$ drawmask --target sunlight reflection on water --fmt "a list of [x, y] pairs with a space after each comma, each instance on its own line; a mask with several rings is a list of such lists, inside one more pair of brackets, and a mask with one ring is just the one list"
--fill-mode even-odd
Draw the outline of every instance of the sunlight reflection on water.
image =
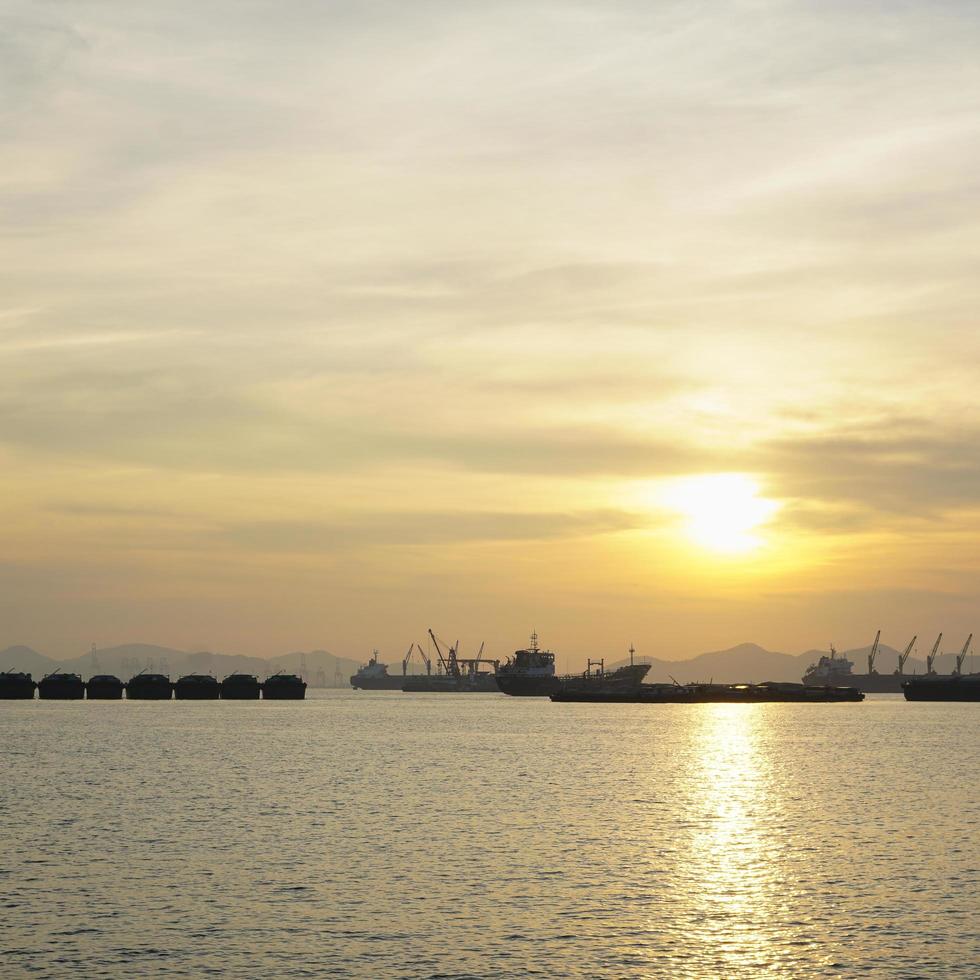
[[0, 703], [0, 729], [6, 764], [0, 798], [2, 827], [0, 951], [5, 974], [142, 976], [521, 977], [975, 977], [980, 948], [972, 923], [980, 898], [980, 806], [973, 777], [980, 756], [980, 711], [976, 705], [911, 705], [887, 696], [857, 705], [562, 705], [504, 697], [334, 693], [302, 703]]

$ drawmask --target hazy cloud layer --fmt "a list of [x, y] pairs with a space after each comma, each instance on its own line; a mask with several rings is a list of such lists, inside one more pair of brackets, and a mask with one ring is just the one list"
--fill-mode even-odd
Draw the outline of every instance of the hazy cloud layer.
[[[975, 259], [980, 241], [980, 16], [974, 4], [527, 2], [43, 3], [9, 0], [0, 4], [0, 437], [8, 561], [24, 572], [7, 641], [59, 642], [100, 622], [165, 623], [163, 596], [181, 595], [202, 645], [221, 646], [240, 603], [266, 603], [255, 635], [299, 648], [351, 641], [376, 595], [409, 617], [419, 595], [387, 569], [418, 546], [426, 558], [411, 567], [462, 618], [493, 607], [502, 631], [522, 630], [540, 581], [539, 607], [584, 648], [603, 632], [581, 595], [601, 592], [606, 609], [696, 650], [744, 638], [787, 649], [814, 643], [800, 608], [764, 634], [720, 635], [766, 617], [765, 590], [822, 597], [824, 619], [857, 615], [841, 594], [879, 592], [896, 617], [928, 613], [937, 595], [960, 596], [976, 578], [975, 560], [957, 556], [958, 582], [921, 582], [921, 601], [908, 599], [910, 570], [980, 533]], [[685, 475], [748, 472], [780, 506], [767, 531], [770, 548], [736, 569], [677, 542], [677, 518], [647, 488]], [[338, 637], [307, 636], [310, 571], [318, 556], [347, 566]], [[880, 548], [873, 575], [853, 577], [854, 557]], [[519, 550], [531, 543], [562, 571], [553, 577]], [[692, 608], [712, 634], [687, 638]], [[261, 590], [267, 560], [285, 587]], [[389, 547], [390, 563], [358, 554]], [[111, 634], [104, 641], [175, 639]], [[87, 581], [89, 607], [71, 599]]]

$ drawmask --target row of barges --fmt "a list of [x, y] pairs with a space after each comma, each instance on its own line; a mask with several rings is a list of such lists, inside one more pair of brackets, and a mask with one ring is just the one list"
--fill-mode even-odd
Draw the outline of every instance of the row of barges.
[[141, 672], [125, 682], [113, 675], [95, 675], [85, 682], [79, 674], [55, 671], [35, 682], [29, 673], [8, 671], [0, 673], [0, 699], [30, 700], [36, 697], [51, 700], [121, 700], [124, 696], [128, 700], [245, 700], [301, 700], [305, 698], [306, 682], [299, 676], [281, 673], [272, 675], [262, 682], [254, 675], [232, 674], [220, 681], [208, 674], [190, 674], [173, 681], [164, 674]]

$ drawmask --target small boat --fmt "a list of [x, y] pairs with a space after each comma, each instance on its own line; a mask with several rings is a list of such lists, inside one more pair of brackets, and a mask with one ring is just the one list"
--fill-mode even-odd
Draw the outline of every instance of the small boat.
[[263, 698], [267, 700], [301, 700], [305, 699], [306, 683], [301, 677], [292, 674], [276, 673], [266, 679], [262, 686]]
[[80, 676], [73, 673], [57, 671], [47, 675], [38, 682], [38, 691], [40, 699], [75, 700], [83, 699], [85, 694], [85, 685]]
[[227, 676], [220, 684], [220, 698], [226, 700], [259, 700], [261, 691], [261, 685], [256, 676], [238, 673]]
[[31, 674], [17, 671], [5, 671], [0, 673], [0, 699], [13, 700], [34, 699], [37, 686], [33, 679]]
[[210, 700], [219, 699], [220, 687], [217, 679], [210, 675], [200, 674], [191, 674], [179, 678], [173, 685], [175, 700]]
[[173, 696], [173, 685], [168, 676], [161, 674], [141, 672], [129, 680], [126, 685], [126, 696], [128, 700], [171, 700]]
[[113, 675], [95, 675], [89, 679], [86, 685], [87, 699], [92, 700], [121, 700], [123, 695], [124, 685], [119, 678]]

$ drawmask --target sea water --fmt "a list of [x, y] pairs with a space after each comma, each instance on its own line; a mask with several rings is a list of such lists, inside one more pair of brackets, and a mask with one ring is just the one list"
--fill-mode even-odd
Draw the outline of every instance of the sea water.
[[314, 691], [306, 702], [0, 702], [0, 973], [5, 977], [402, 977], [409, 978], [638, 977], [814, 977], [975, 978], [980, 976], [980, 792], [980, 704], [910, 704], [895, 696], [873, 696], [860, 705], [590, 705], [490, 696]]

